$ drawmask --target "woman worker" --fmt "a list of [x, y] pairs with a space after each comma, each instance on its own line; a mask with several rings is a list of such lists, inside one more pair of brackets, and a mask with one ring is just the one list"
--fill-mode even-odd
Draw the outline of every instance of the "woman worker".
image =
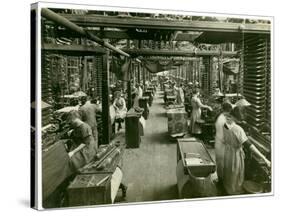
[[113, 103], [113, 107], [115, 108], [116, 114], [116, 120], [118, 124], [118, 130], [120, 130], [122, 128], [121, 123], [124, 119], [126, 115], [127, 111], [125, 99], [122, 97], [121, 96], [121, 92], [119, 91], [116, 92], [116, 97]]
[[174, 90], [176, 91], [176, 103], [179, 105], [183, 105], [184, 103], [184, 95], [183, 84], [179, 84], [181, 85], [178, 87], [174, 86]]
[[79, 111], [71, 111], [68, 115], [67, 120], [73, 130], [70, 134], [71, 139], [72, 138], [73, 142], [70, 148], [70, 152], [68, 153], [70, 158], [71, 164], [75, 171], [82, 167], [88, 163], [93, 159], [96, 154], [97, 151], [96, 146], [97, 148], [96, 142], [92, 134], [92, 130], [90, 126], [86, 123], [82, 121], [78, 112]]
[[197, 135], [201, 134], [201, 128], [197, 121], [201, 119], [201, 108], [206, 108], [210, 110], [212, 110], [212, 108], [210, 106], [202, 104], [201, 100], [199, 98], [199, 89], [195, 89], [194, 91], [193, 89], [193, 96], [191, 100], [192, 112], [191, 111], [190, 127], [190, 131], [192, 135], [199, 136]]
[[217, 118], [215, 124], [216, 133], [215, 136], [215, 151], [216, 163], [218, 179], [219, 184], [222, 185], [223, 171], [224, 159], [224, 151], [225, 147], [224, 143], [223, 130], [224, 125], [226, 122], [226, 118], [224, 114], [227, 113], [228, 113], [232, 110], [232, 106], [230, 103], [226, 102], [225, 101], [222, 105], [222, 112]]
[[[68, 153], [69, 155], [72, 167], [76, 171], [84, 166], [93, 160], [97, 152], [96, 145], [95, 144], [95, 140], [92, 134], [92, 130], [90, 126], [86, 123], [81, 120], [78, 111], [71, 111], [68, 115], [67, 120], [73, 129], [71, 133], [71, 137], [73, 138], [74, 143], [71, 148], [71, 151]], [[126, 193], [127, 187], [122, 182], [123, 173], [120, 167], [117, 166], [111, 177], [111, 202], [113, 203], [120, 187], [124, 199], [126, 197]]]
[[223, 173], [223, 184], [226, 192], [231, 195], [236, 194], [242, 194], [242, 187], [244, 180], [244, 174], [245, 170], [244, 161], [244, 153], [243, 148], [247, 148], [256, 155], [264, 161], [269, 168], [271, 165], [270, 161], [261, 153], [259, 151], [248, 139], [243, 129], [235, 123], [242, 118], [238, 107], [236, 107], [229, 113], [225, 113], [226, 121], [224, 126], [223, 131], [225, 150], [223, 161], [224, 162]]

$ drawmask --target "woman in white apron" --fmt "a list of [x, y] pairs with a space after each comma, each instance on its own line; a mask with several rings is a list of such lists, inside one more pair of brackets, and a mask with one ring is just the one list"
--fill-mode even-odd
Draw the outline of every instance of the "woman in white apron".
[[122, 121], [123, 123], [124, 119], [126, 116], [127, 111], [125, 99], [122, 97], [121, 96], [121, 92], [119, 91], [116, 92], [116, 97], [113, 103], [113, 107], [115, 108], [116, 114], [116, 121], [117, 121], [119, 125], [118, 126], [118, 130], [120, 130], [122, 128], [121, 123]]

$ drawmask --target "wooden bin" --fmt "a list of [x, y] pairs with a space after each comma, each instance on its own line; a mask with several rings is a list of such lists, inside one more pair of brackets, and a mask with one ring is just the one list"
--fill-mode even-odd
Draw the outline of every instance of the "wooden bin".
[[78, 206], [95, 205], [112, 203], [110, 201], [111, 192], [110, 185], [111, 182], [110, 177], [104, 182], [99, 185], [95, 185], [103, 179], [109, 175], [107, 174], [102, 173], [100, 174], [81, 174], [76, 176], [74, 180], [69, 186], [67, 190], [68, 200], [69, 207]]
[[129, 148], [139, 148], [139, 147], [141, 140], [141, 132], [140, 128], [139, 119], [141, 117], [142, 113], [137, 113], [132, 110], [132, 109], [128, 111], [128, 112], [125, 119], [125, 131], [126, 147]]
[[[180, 138], [182, 139], [177, 139], [177, 151], [178, 153], [177, 160], [182, 160], [183, 162], [185, 174], [192, 175], [192, 177], [206, 177], [215, 172], [216, 170], [216, 165], [205, 146], [202, 142], [194, 138]], [[189, 158], [197, 158], [202, 160], [202, 163], [196, 164], [187, 164], [185, 160]]]
[[187, 114], [184, 109], [184, 108], [180, 109], [171, 109], [167, 111], [168, 123], [168, 131], [170, 135], [181, 133], [184, 133], [188, 131], [188, 127], [187, 120], [188, 119]]

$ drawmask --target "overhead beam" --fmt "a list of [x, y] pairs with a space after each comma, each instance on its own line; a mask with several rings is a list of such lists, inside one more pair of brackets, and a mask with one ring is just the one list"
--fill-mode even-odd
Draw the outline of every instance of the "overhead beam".
[[[164, 34], [158, 30], [157, 32], [155, 31], [150, 31], [147, 33], [142, 32], [138, 32], [131, 30], [93, 30], [87, 30], [87, 32], [92, 33], [92, 34], [104, 39], [104, 38], [109, 39], [126, 39], [135, 40], [133, 39], [140, 40], [157, 40], [155, 41], [165, 40], [160, 35]], [[75, 38], [80, 36], [80, 35], [69, 30], [61, 29], [56, 31], [56, 35], [60, 37], [71, 37]], [[193, 41], [199, 35], [195, 36], [191, 35], [187, 36], [186, 33], [181, 33], [174, 39], [177, 41]], [[165, 35], [165, 38], [170, 37], [170, 35]], [[171, 34], [172, 32], [168, 33]]]
[[203, 32], [207, 31], [220, 32], [240, 32], [242, 28], [244, 33], [270, 33], [271, 28], [270, 24], [263, 24], [259, 23], [251, 24], [231, 23], [227, 22], [205, 21], [178, 20], [173, 20], [150, 18], [124, 17], [93, 15], [66, 14], [60, 15], [64, 17], [80, 26], [87, 27], [100, 26], [105, 27], [128, 28], [148, 29], [169, 30], [176, 31], [174, 30], [185, 31], [198, 31]]
[[83, 45], [67, 45], [49, 44], [42, 44], [42, 50], [47, 51], [64, 54], [67, 55], [84, 55], [82, 56], [97, 54], [105, 54], [106, 52], [104, 48], [97, 46], [95, 47]]
[[133, 56], [181, 56], [185, 57], [204, 56], [219, 56], [221, 55], [230, 57], [238, 55], [237, 54], [237, 52], [227, 51], [208, 51], [200, 50], [196, 51], [192, 50], [178, 51], [164, 50], [160, 50], [142, 49], [123, 49], [124, 51]]
[[51, 10], [46, 8], [42, 8], [41, 13], [42, 16], [58, 24], [79, 34], [82, 36], [87, 38], [105, 47], [117, 53], [127, 57], [129, 57], [131, 56], [121, 50], [104, 41], [98, 37], [94, 35], [89, 33], [84, 29], [76, 24], [65, 18], [60, 15], [57, 14]]
[[[132, 39], [126, 31], [120, 31], [108, 30], [104, 31], [98, 30], [87, 30], [88, 32], [93, 34], [103, 39]], [[71, 31], [67, 30], [58, 30], [57, 32], [57, 36], [62, 37], [73, 37], [75, 38], [80, 36], [75, 33], [71, 33]]]
[[182, 33], [178, 33], [175, 38], [174, 40], [177, 41], [193, 41], [201, 34], [196, 34]]
[[166, 60], [171, 61], [185, 61], [183, 62], [192, 61], [198, 61], [201, 59], [197, 57], [185, 57], [180, 59], [178, 58], [175, 59], [175, 57], [168, 59], [167, 58], [167, 57], [144, 57], [146, 60], [153, 61], [161, 61], [163, 60], [168, 61]]

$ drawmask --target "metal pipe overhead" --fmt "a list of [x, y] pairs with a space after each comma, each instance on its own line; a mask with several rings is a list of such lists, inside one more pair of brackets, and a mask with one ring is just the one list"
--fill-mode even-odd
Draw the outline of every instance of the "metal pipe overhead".
[[86, 30], [79, 26], [73, 23], [66, 18], [65, 18], [46, 8], [42, 8], [41, 13], [42, 16], [54, 22], [71, 30], [81, 35], [82, 36], [86, 37], [91, 40], [107, 48], [124, 56], [129, 57], [131, 56], [127, 53], [123, 51], [104, 41], [98, 37], [92, 34], [87, 32]]

